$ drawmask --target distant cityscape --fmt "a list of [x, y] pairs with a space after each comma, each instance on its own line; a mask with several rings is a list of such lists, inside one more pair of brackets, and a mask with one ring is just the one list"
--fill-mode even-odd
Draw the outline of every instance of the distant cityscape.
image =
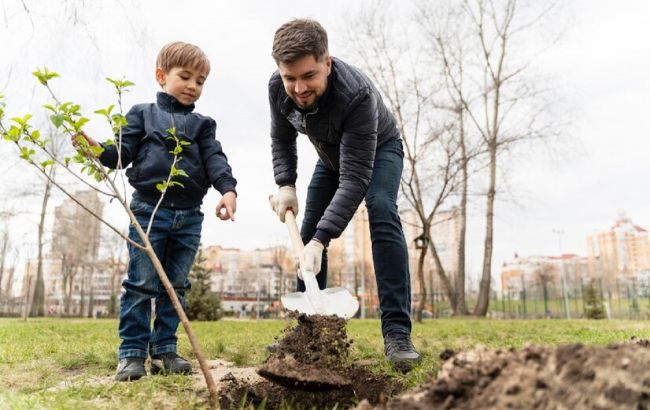
[[[556, 255], [515, 255], [493, 271], [493, 276], [500, 275], [500, 287], [493, 289], [494, 299], [515, 301], [540, 299], [546, 297], [582, 299], [585, 286], [596, 286], [604, 299], [641, 296], [650, 296], [650, 247], [647, 230], [637, 225], [626, 215], [620, 214], [611, 227], [604, 227], [586, 235], [587, 255], [566, 254]], [[123, 240], [108, 245], [102, 243], [100, 223], [71, 200], [65, 200], [55, 211], [52, 242], [43, 261], [46, 315], [99, 317], [114, 313], [128, 261]], [[279, 296], [296, 289], [296, 259], [291, 249], [281, 245], [251, 250], [209, 245], [203, 247], [204, 266], [211, 274], [211, 289], [220, 296], [225, 314], [242, 317], [275, 317], [281, 315]], [[377, 317], [378, 302], [372, 257], [367, 211], [362, 203], [342, 237], [332, 241], [328, 250], [329, 272], [329, 286], [344, 286], [360, 299], [362, 317]], [[421, 291], [416, 273], [417, 253], [415, 240], [419, 233], [414, 212], [406, 210], [400, 212], [409, 249], [414, 304], [425, 296], [429, 314], [441, 315], [440, 305], [445, 299], [430, 251], [423, 263], [427, 294]], [[458, 269], [457, 251], [460, 237], [460, 218], [456, 209], [437, 213], [433, 226], [432, 236], [442, 267], [451, 280], [455, 280]], [[0, 313], [18, 315], [25, 307], [33, 293], [37, 259], [26, 261], [20, 295], [13, 291], [15, 267], [5, 267], [0, 286]], [[84, 192], [81, 197], [98, 215], [102, 214], [103, 204], [94, 192]], [[468, 301], [476, 294], [470, 282], [467, 287]], [[542, 316], [549, 312], [538, 312]]]

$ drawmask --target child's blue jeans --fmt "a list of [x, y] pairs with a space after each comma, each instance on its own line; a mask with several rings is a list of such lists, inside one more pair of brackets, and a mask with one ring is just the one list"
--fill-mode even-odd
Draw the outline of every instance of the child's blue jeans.
[[[122, 341], [119, 350], [119, 359], [127, 357], [147, 358], [148, 353], [153, 356], [176, 351], [177, 340], [176, 331], [180, 320], [150, 259], [145, 252], [128, 243], [129, 256], [128, 275], [123, 282], [124, 292], [121, 297], [119, 329], [119, 335]], [[163, 267], [184, 308], [185, 306], [185, 294], [191, 288], [188, 276], [200, 243], [203, 214], [198, 207], [186, 209], [161, 208], [157, 210], [149, 236], [150, 241]], [[154, 206], [134, 198], [129, 206], [145, 232], [147, 228]], [[138, 243], [143, 243], [132, 224], [129, 230], [129, 238]], [[152, 300], [155, 299], [155, 317], [151, 328]]]

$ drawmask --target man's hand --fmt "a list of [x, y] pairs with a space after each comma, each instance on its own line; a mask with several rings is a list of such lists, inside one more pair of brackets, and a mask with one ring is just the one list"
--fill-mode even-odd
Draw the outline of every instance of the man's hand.
[[299, 210], [298, 205], [298, 199], [296, 193], [296, 187], [288, 185], [279, 188], [278, 193], [275, 198], [276, 204], [276, 212], [283, 223], [285, 222], [285, 216], [287, 209], [291, 208], [294, 214], [297, 215]]
[[221, 199], [217, 205], [216, 210], [216, 215], [219, 219], [223, 220], [227, 220], [229, 219], [233, 221], [235, 220], [234, 215], [236, 211], [236, 195], [233, 191], [229, 191], [224, 194]]
[[312, 239], [304, 248], [302, 255], [302, 261], [301, 265], [303, 270], [310, 271], [316, 275], [320, 273], [321, 267], [322, 257], [324, 246], [321, 242], [316, 239]]
[[[98, 147], [101, 145], [82, 131], [78, 131], [80, 132], [71, 137], [71, 142], [74, 148], [78, 151], [83, 155], [87, 157], [92, 156], [96, 156], [92, 151], [87, 148], [90, 147]], [[86, 144], [81, 141], [85, 140]], [[87, 147], [85, 146], [87, 143]]]

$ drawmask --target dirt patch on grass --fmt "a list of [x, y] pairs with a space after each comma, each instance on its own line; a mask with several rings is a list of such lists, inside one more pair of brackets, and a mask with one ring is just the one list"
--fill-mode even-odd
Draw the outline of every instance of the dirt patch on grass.
[[285, 329], [283, 337], [279, 340], [277, 349], [257, 371], [266, 379], [243, 379], [231, 375], [221, 379], [220, 404], [222, 408], [238, 408], [243, 402], [255, 406], [265, 403], [266, 408], [273, 409], [288, 406], [295, 409], [308, 408], [331, 408], [338, 404], [338, 408], [348, 408], [365, 399], [374, 405], [385, 403], [389, 397], [397, 394], [403, 390], [403, 386], [390, 375], [374, 372], [369, 367], [350, 361], [349, 352], [352, 341], [348, 339], [344, 319], [331, 316], [309, 316], [299, 315], [296, 329]]
[[522, 409], [547, 409], [568, 408], [591, 409], [650, 409], [650, 355], [649, 342], [645, 340], [634, 340], [630, 343], [614, 344], [606, 347], [575, 344], [556, 347], [529, 346], [519, 350], [492, 350], [482, 347], [467, 352], [457, 353], [446, 351], [440, 355], [445, 361], [438, 376], [414, 391], [407, 392], [377, 407], [365, 402], [360, 404], [356, 409], [365, 410], [372, 408], [389, 409], [490, 409], [499, 408]]

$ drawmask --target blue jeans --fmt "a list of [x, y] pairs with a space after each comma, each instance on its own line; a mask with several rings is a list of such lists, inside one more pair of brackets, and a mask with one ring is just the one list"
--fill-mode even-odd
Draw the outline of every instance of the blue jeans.
[[[381, 312], [382, 332], [384, 336], [389, 332], [410, 332], [411, 328], [410, 310], [411, 300], [410, 274], [408, 262], [408, 251], [396, 204], [403, 166], [403, 149], [400, 139], [387, 142], [377, 150], [372, 177], [365, 198], [368, 213], [371, 238], [373, 259]], [[317, 225], [339, 186], [339, 172], [329, 170], [319, 159], [308, 188], [305, 210], [301, 230], [302, 243], [309, 243], [316, 231]], [[317, 276], [319, 287], [325, 289], [327, 282], [327, 248], [323, 253], [321, 271]], [[298, 279], [298, 291], [305, 291], [304, 282]]]
[[[176, 351], [177, 340], [176, 331], [180, 320], [163, 285], [149, 257], [144, 251], [128, 244], [129, 255], [128, 276], [123, 282], [124, 292], [121, 297], [119, 328], [119, 335], [122, 341], [119, 350], [119, 359], [127, 357], [147, 358], [148, 353], [153, 356]], [[199, 247], [203, 217], [200, 207], [185, 209], [160, 208], [157, 212], [149, 236], [151, 244], [179, 298], [185, 308], [185, 294], [191, 288], [188, 276]], [[130, 205], [132, 211], [145, 232], [155, 206], [133, 198]], [[129, 230], [129, 238], [140, 244], [143, 243], [132, 224]], [[155, 299], [155, 317], [151, 328], [152, 300]]]

